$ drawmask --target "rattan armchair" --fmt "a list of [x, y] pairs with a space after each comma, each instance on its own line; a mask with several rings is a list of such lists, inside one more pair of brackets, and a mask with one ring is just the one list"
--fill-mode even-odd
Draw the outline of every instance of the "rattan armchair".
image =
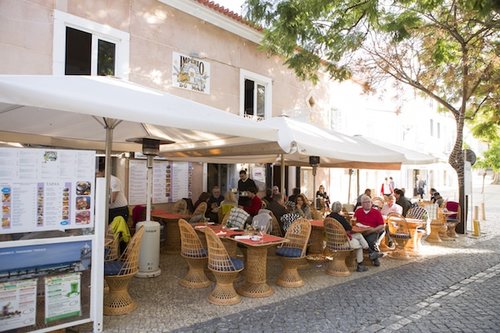
[[178, 199], [174, 204], [172, 208], [172, 213], [185, 214], [189, 213], [188, 212], [187, 204], [186, 200], [182, 199]]
[[205, 202], [201, 202], [196, 208], [193, 213], [192, 216], [199, 215], [205, 216], [205, 215], [207, 208], [207, 203]]
[[326, 247], [333, 257], [333, 260], [329, 261], [326, 269], [326, 273], [333, 276], [349, 276], [351, 273], [346, 264], [346, 258], [355, 250], [351, 248], [348, 236], [343, 226], [336, 220], [332, 218], [326, 218], [324, 221], [324, 228], [326, 236]]
[[280, 237], [282, 237], [282, 233], [281, 228], [275, 215], [272, 212], [270, 213], [272, 218], [271, 225], [272, 225], [271, 234]]
[[205, 233], [208, 250], [208, 268], [213, 273], [216, 280], [215, 288], [212, 291], [208, 297], [208, 302], [219, 305], [230, 305], [240, 303], [240, 297], [236, 292], [234, 285], [234, 281], [237, 277], [239, 272], [243, 269], [243, 262], [239, 259], [230, 257], [222, 242], [211, 228], [205, 228]]
[[390, 212], [387, 217], [387, 223], [389, 234], [395, 241], [396, 245], [395, 250], [390, 253], [389, 255], [394, 258], [401, 259], [409, 259], [409, 255], [406, 250], [406, 246], [407, 242], [411, 239], [411, 235], [406, 221], [405, 217], [398, 213]]
[[307, 246], [311, 231], [311, 224], [307, 219], [299, 218], [293, 222], [287, 230], [285, 237], [289, 241], [279, 248], [277, 249], [276, 254], [281, 256], [283, 268], [279, 277], [278, 276], [277, 284], [283, 287], [291, 288], [296, 287], [300, 287], [304, 285], [304, 282], [298, 272], [298, 267], [303, 264], [303, 259], [304, 261]]
[[115, 261], [106, 261], [104, 265], [104, 273], [105, 279], [109, 287], [109, 292], [105, 294], [103, 308], [104, 315], [121, 315], [129, 313], [135, 309], [137, 305], [128, 292], [129, 283], [132, 278], [138, 271], [138, 262], [141, 243], [144, 232], [144, 227], [140, 227], [133, 236], [122, 255]]
[[188, 271], [184, 277], [178, 281], [180, 285], [187, 288], [207, 288], [211, 283], [207, 277], [204, 270], [207, 266], [208, 260], [208, 252], [203, 246], [201, 241], [193, 227], [188, 222], [180, 218], [178, 223], [180, 232], [181, 242], [181, 255], [186, 261], [189, 267]]
[[310, 208], [311, 212], [311, 216], [313, 220], [323, 220], [323, 213], [320, 211], [316, 209], [317, 208], [313, 206], [315, 205], [311, 205]]

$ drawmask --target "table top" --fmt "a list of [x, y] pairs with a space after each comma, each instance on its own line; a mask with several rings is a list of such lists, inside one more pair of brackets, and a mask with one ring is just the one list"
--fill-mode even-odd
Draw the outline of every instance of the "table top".
[[189, 215], [174, 213], [168, 212], [164, 210], [159, 209], [155, 209], [151, 211], [151, 216], [159, 218], [168, 219], [182, 219], [180, 218], [188, 219], [192, 216], [190, 215]]
[[231, 237], [231, 239], [238, 243], [240, 243], [246, 246], [257, 247], [276, 245], [289, 242], [289, 240], [288, 239], [272, 235], [266, 234], [264, 234], [262, 239], [260, 240], [244, 239], [236, 239]]
[[324, 228], [324, 221], [322, 220], [311, 220], [309, 221], [312, 227], [323, 228]]

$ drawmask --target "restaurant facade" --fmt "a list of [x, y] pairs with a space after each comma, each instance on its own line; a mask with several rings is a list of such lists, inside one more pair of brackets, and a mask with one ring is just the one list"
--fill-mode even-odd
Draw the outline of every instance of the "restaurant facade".
[[[330, 81], [327, 75], [321, 74], [317, 85], [298, 79], [293, 72], [284, 66], [281, 58], [269, 55], [258, 48], [262, 32], [238, 15], [205, 0], [131, 0], [127, 1], [71, 0], [37, 0], [27, 1], [5, 0], [0, 3], [2, 19], [0, 23], [0, 74], [75, 75], [105, 75], [127, 80], [136, 84], [166, 92], [234, 114], [256, 120], [285, 115], [310, 122], [320, 127], [332, 128], [349, 134], [372, 134], [373, 128], [394, 125], [383, 121], [393, 122], [395, 106], [383, 106], [390, 111], [365, 122], [360, 133], [359, 120], [368, 105], [373, 105], [374, 97], [362, 96], [361, 85], [353, 80], [341, 85]], [[195, 200], [201, 192], [217, 184], [225, 191], [236, 187], [238, 170], [246, 168], [262, 189], [280, 184], [280, 168], [271, 164], [229, 164], [192, 162], [183, 176], [188, 175], [189, 181], [180, 180], [187, 189], [187, 193]], [[318, 168], [316, 185], [323, 184], [334, 199], [344, 202], [353, 200], [356, 196], [346, 197], [347, 188], [351, 186], [351, 176], [356, 170]], [[393, 176], [403, 188], [413, 186], [416, 167], [399, 171], [372, 171], [360, 172], [361, 191], [366, 187], [376, 187], [385, 176]], [[287, 167], [284, 187], [289, 194], [292, 188], [299, 186], [312, 199], [314, 191], [312, 169], [308, 167]], [[127, 184], [129, 179], [130, 153], [115, 157], [114, 173]], [[398, 136], [409, 137], [428, 128], [427, 118], [424, 125], [404, 128]], [[452, 183], [449, 175], [444, 177], [441, 172], [434, 183], [444, 185]], [[394, 123], [398, 132], [401, 124]], [[427, 105], [432, 112], [435, 107]]]

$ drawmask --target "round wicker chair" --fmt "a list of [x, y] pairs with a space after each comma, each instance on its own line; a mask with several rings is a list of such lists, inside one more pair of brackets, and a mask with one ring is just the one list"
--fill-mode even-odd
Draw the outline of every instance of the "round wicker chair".
[[174, 203], [172, 210], [172, 213], [185, 214], [189, 213], [188, 212], [187, 203], [184, 199], [180, 199]]
[[456, 212], [456, 214], [454, 215], [449, 215], [446, 217], [447, 235], [449, 237], [453, 238], [457, 238], [456, 227], [460, 222], [461, 218], [461, 208], [459, 203], [457, 202], [451, 201], [447, 201], [445, 206], [448, 211], [451, 212]]
[[109, 292], [105, 294], [103, 308], [104, 315], [121, 315], [129, 313], [135, 309], [137, 305], [131, 297], [128, 291], [129, 282], [138, 270], [138, 261], [141, 243], [144, 232], [144, 227], [140, 227], [136, 232], [130, 241], [122, 255], [115, 261], [106, 261], [104, 265], [104, 273], [105, 279], [109, 287]]
[[326, 236], [326, 247], [333, 257], [333, 260], [329, 261], [326, 269], [326, 273], [333, 276], [347, 276], [352, 275], [346, 263], [346, 259], [353, 251], [350, 245], [348, 236], [343, 226], [336, 220], [332, 218], [326, 218], [324, 222], [324, 228]]
[[234, 281], [237, 277], [239, 272], [243, 269], [243, 262], [239, 259], [230, 257], [227, 252], [222, 242], [212, 229], [208, 228], [205, 228], [205, 233], [208, 249], [208, 268], [213, 273], [216, 280], [215, 288], [212, 291], [208, 297], [208, 302], [219, 305], [231, 305], [239, 303], [241, 300], [234, 287]]
[[189, 267], [188, 271], [184, 277], [178, 281], [180, 285], [187, 288], [207, 288], [211, 283], [205, 273], [204, 268], [207, 267], [208, 259], [208, 255], [207, 251], [203, 246], [196, 232], [190, 224], [182, 218], [178, 221], [181, 239], [181, 255], [186, 261]]
[[409, 259], [410, 257], [406, 250], [406, 246], [407, 242], [411, 239], [411, 237], [405, 217], [398, 213], [390, 212], [387, 217], [387, 225], [389, 230], [389, 234], [395, 241], [396, 245], [395, 250], [388, 255], [393, 258], [400, 259]]
[[307, 219], [299, 218], [293, 222], [287, 230], [285, 237], [290, 241], [277, 249], [276, 254], [281, 256], [283, 268], [279, 277], [278, 276], [277, 285], [288, 288], [300, 287], [304, 285], [304, 282], [298, 272], [298, 266], [302, 265], [304, 261], [307, 246], [311, 231], [311, 224]]

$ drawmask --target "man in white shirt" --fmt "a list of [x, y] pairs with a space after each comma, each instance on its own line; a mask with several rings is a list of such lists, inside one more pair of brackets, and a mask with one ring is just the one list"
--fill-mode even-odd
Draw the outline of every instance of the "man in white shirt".
[[[113, 175], [111, 175], [110, 184], [110, 191], [109, 212], [108, 217], [109, 215], [108, 223], [112, 223], [113, 219], [117, 216], [122, 216], [127, 223], [129, 215], [128, 202], [124, 193], [120, 179]], [[98, 170], [97, 176], [101, 177], [105, 177], [104, 170], [104, 165], [100, 165]]]
[[401, 206], [395, 203], [396, 200], [394, 195], [390, 195], [386, 197], [386, 201], [384, 205], [381, 210], [381, 215], [385, 216], [392, 212], [399, 213], [397, 214], [402, 214], [403, 210]]

